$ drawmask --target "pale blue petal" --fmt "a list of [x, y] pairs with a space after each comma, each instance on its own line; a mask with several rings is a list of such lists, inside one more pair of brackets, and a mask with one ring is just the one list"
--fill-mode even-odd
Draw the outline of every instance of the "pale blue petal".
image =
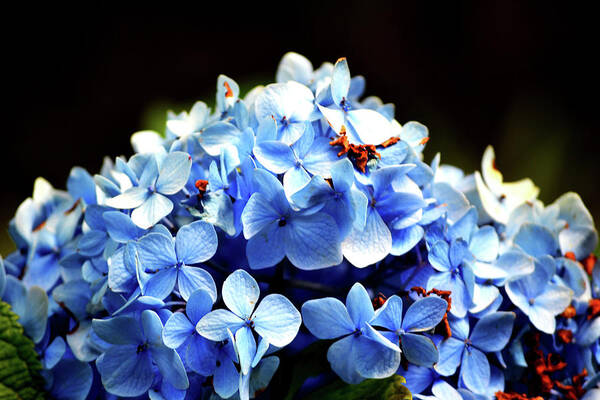
[[144, 201], [142, 205], [135, 209], [132, 213], [131, 218], [134, 223], [141, 228], [148, 229], [157, 223], [171, 212], [173, 208], [173, 203], [166, 197], [158, 193], [154, 193]]
[[302, 317], [304, 324], [313, 335], [320, 339], [334, 339], [353, 332], [355, 327], [343, 303], [337, 299], [330, 297], [306, 301], [302, 306]]
[[215, 310], [207, 314], [200, 320], [196, 326], [196, 331], [201, 335], [212, 341], [222, 341], [229, 338], [228, 330], [235, 332], [242, 326], [244, 325], [244, 321], [236, 315], [227, 310], [218, 309], [220, 310]]
[[310, 180], [310, 176], [302, 166], [298, 165], [289, 169], [285, 174], [283, 178], [283, 184], [284, 190], [289, 199], [291, 196], [305, 186]]
[[185, 315], [179, 311], [171, 315], [165, 324], [162, 334], [163, 341], [166, 346], [173, 349], [176, 349], [182, 345], [195, 331], [195, 327]]
[[245, 326], [237, 330], [235, 334], [235, 343], [237, 350], [239, 358], [241, 371], [242, 374], [246, 375], [249, 373], [252, 361], [254, 358], [256, 351], [256, 342], [253, 336], [252, 331], [249, 327]]
[[[320, 175], [325, 178], [329, 178], [331, 175], [333, 166], [339, 159], [337, 150], [329, 144], [329, 138], [325, 137], [317, 137], [314, 141], [308, 153], [304, 156], [303, 165], [312, 175]], [[335, 189], [338, 191], [344, 191], [343, 186]], [[338, 181], [338, 183], [343, 184]]]
[[211, 297], [213, 301], [216, 301], [217, 295], [216, 285], [211, 275], [204, 269], [197, 267], [191, 267], [183, 265], [180, 269], [177, 278], [177, 283], [180, 293], [184, 300], [188, 300], [192, 294], [198, 290], [206, 291]]
[[110, 211], [102, 214], [102, 217], [106, 225], [106, 229], [110, 237], [117, 242], [124, 243], [139, 238], [144, 232], [144, 230], [135, 225], [131, 220], [131, 218], [122, 212], [114, 211]]
[[470, 338], [473, 345], [485, 352], [494, 352], [502, 350], [507, 344], [511, 336], [516, 314], [512, 312], [496, 312], [487, 315], [480, 319], [475, 326], [471, 334]]
[[561, 230], [558, 236], [561, 252], [563, 254], [570, 252], [574, 253], [576, 259], [580, 260], [586, 257], [595, 250], [598, 244], [598, 234], [593, 226], [592, 227], [582, 226], [574, 226]]
[[433, 394], [440, 399], [447, 400], [463, 400], [463, 398], [459, 392], [456, 389], [446, 382], [442, 380], [438, 380], [433, 384], [432, 389]]
[[360, 329], [364, 323], [368, 322], [374, 317], [374, 310], [369, 296], [364, 286], [357, 282], [351, 288], [346, 298], [346, 307], [355, 327]]
[[292, 217], [288, 223], [289, 227], [286, 232], [285, 245], [285, 253], [292, 264], [298, 268], [306, 270], [320, 269], [340, 264], [343, 260], [338, 228], [332, 217], [323, 213], [317, 213], [310, 215], [296, 215]]
[[119, 316], [114, 318], [104, 319], [93, 319], [92, 324], [92, 329], [97, 336], [106, 342], [117, 345], [136, 345], [144, 341], [138, 321], [135, 318], [126, 316]]
[[534, 307], [542, 307], [554, 315], [562, 313], [571, 302], [573, 295], [573, 291], [565, 286], [549, 283], [541, 294], [535, 298]]
[[336, 63], [333, 70], [331, 82], [331, 92], [332, 98], [334, 102], [337, 106], [340, 106], [341, 102], [347, 98], [351, 80], [350, 77], [350, 73], [347, 62], [346, 58], [340, 58]]
[[258, 161], [268, 170], [274, 173], [279, 174], [286, 172], [289, 169], [294, 167], [297, 161], [295, 155], [290, 146], [279, 141], [263, 141], [254, 146], [254, 153]]
[[239, 317], [245, 319], [250, 317], [255, 307], [260, 294], [260, 289], [255, 279], [247, 272], [240, 268], [229, 275], [223, 283], [222, 294], [223, 300], [226, 306], [235, 314]]
[[175, 286], [178, 274], [176, 268], [167, 268], [160, 270], [154, 274], [146, 281], [141, 289], [144, 296], [150, 296], [162, 300], [171, 294]]
[[471, 206], [468, 211], [449, 227], [448, 232], [449, 237], [453, 239], [461, 239], [466, 241], [470, 241], [472, 233], [477, 227], [477, 211], [475, 207]]
[[533, 325], [539, 330], [545, 333], [549, 334], [553, 334], [556, 328], [555, 314], [554, 314], [542, 307], [538, 307], [534, 305], [529, 308], [528, 315], [530, 320]]
[[149, 233], [140, 239], [136, 246], [141, 268], [147, 271], [155, 271], [167, 267], [175, 266], [177, 262], [173, 239], [158, 233]]
[[255, 331], [272, 345], [279, 347], [283, 347], [290, 343], [295, 337], [301, 325], [301, 317], [299, 312], [289, 300], [280, 294], [270, 294], [261, 301], [252, 317]]
[[130, 209], [138, 207], [148, 198], [151, 194], [146, 187], [132, 187], [121, 194], [115, 197], [106, 200], [106, 205], [114, 208], [123, 209]]
[[449, 254], [450, 245], [446, 241], [440, 240], [432, 245], [428, 254], [428, 259], [433, 268], [437, 270], [442, 272], [449, 271], [452, 267], [450, 263]]
[[528, 254], [534, 257], [538, 257], [546, 255], [555, 256], [558, 250], [558, 244], [550, 231], [546, 228], [542, 226], [529, 223], [525, 223], [521, 227], [519, 231], [514, 238], [514, 242]]
[[213, 381], [214, 388], [216, 393], [223, 398], [228, 398], [234, 395], [238, 389], [239, 374], [233, 362], [229, 359], [224, 359], [214, 372]]
[[378, 145], [393, 136], [392, 124], [381, 114], [375, 111], [366, 109], [355, 109], [349, 111], [347, 114], [347, 119], [350, 124], [349, 128], [353, 130], [360, 139], [362, 143]]
[[438, 347], [439, 353], [439, 360], [434, 368], [440, 375], [447, 376], [453, 375], [460, 364], [463, 352], [465, 349], [465, 345], [464, 341], [451, 337], [442, 341]]
[[163, 161], [160, 169], [156, 183], [156, 188], [158, 192], [168, 195], [172, 195], [180, 191], [185, 185], [189, 177], [192, 163], [192, 159], [190, 155], [184, 152], [172, 152], [167, 155]]
[[490, 366], [486, 356], [480, 351], [472, 347], [469, 352], [468, 349], [463, 352], [460, 376], [466, 387], [477, 393], [486, 393], [490, 379]]
[[183, 363], [180, 357], [176, 351], [161, 344], [157, 346], [150, 346], [150, 353], [163, 378], [176, 389], [181, 390], [186, 390], [189, 386], [188, 377]]
[[402, 327], [402, 318], [403, 306], [402, 299], [396, 295], [391, 295], [380, 308], [375, 311], [375, 315], [370, 324], [376, 326], [380, 326], [388, 329], [391, 331], [399, 331]]
[[[345, 382], [351, 384], [355, 384], [360, 382], [364, 379], [356, 370], [356, 365], [354, 362], [356, 358], [356, 350], [358, 339], [355, 335], [350, 335], [333, 343], [329, 348], [327, 354], [327, 359], [329, 362], [333, 371]], [[366, 339], [363, 339], [367, 342], [372, 344], [372, 342]], [[382, 345], [381, 348], [385, 349]]]
[[271, 267], [279, 263], [285, 257], [285, 241], [286, 231], [279, 226], [277, 221], [274, 221], [260, 233], [249, 239], [246, 246], [246, 255], [251, 269], [259, 269]]
[[249, 200], [242, 213], [241, 218], [244, 230], [244, 236], [246, 239], [250, 239], [265, 229], [270, 224], [280, 219], [282, 216], [276, 209], [271, 206], [268, 198], [261, 193], [254, 193]]
[[469, 249], [473, 254], [477, 260], [488, 262], [493, 262], [498, 257], [499, 243], [498, 235], [493, 227], [489, 226], [484, 226], [474, 233], [469, 244]]
[[403, 229], [395, 229], [391, 230], [392, 240], [392, 247], [390, 254], [397, 256], [403, 255], [414, 248], [421, 240], [424, 235], [424, 229], [419, 225], [413, 225]]
[[154, 376], [150, 354], [148, 351], [137, 353], [138, 345], [125, 345], [123, 346], [114, 346], [110, 348], [96, 360], [96, 365], [101, 376], [103, 386], [108, 392], [117, 396], [130, 397], [140, 396], [148, 391], [153, 381]]
[[439, 357], [438, 352], [432, 340], [425, 336], [416, 334], [406, 333], [401, 336], [402, 351], [408, 361], [416, 365], [431, 367], [438, 362]]
[[182, 261], [189, 265], [207, 261], [215, 254], [218, 244], [218, 239], [214, 227], [210, 224], [204, 221], [197, 221], [181, 227], [177, 234], [175, 245], [178, 260]]
[[356, 353], [354, 357], [355, 368], [357, 373], [366, 378], [380, 379], [388, 377], [392, 375], [397, 371], [400, 364], [401, 357], [401, 353], [380, 344], [360, 336], [356, 339], [354, 350]]
[[382, 260], [390, 253], [392, 246], [392, 237], [389, 229], [377, 211], [372, 208], [368, 208], [366, 222], [364, 229], [360, 230], [354, 228], [342, 243], [343, 254], [350, 263], [359, 268], [363, 268]]
[[215, 300], [210, 292], [201, 289], [192, 293], [189, 297], [187, 301], [186, 308], [186, 313], [190, 320], [194, 325], [206, 314], [211, 311], [213, 304]]
[[433, 328], [440, 323], [446, 312], [447, 307], [447, 303], [444, 299], [437, 297], [426, 297], [418, 300], [409, 307], [404, 318], [402, 325], [403, 329], [408, 332], [419, 332], [429, 330]]

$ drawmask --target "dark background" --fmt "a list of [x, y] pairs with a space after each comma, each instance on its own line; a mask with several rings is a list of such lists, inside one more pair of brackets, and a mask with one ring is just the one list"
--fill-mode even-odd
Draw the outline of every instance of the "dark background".
[[105, 155], [130, 154], [129, 135], [138, 130], [157, 127], [169, 107], [180, 111], [199, 99], [213, 101], [217, 75], [224, 72], [246, 87], [253, 83], [273, 81], [279, 58], [291, 49], [309, 57], [315, 66], [347, 56], [352, 73], [367, 76], [367, 93], [396, 104], [396, 117], [400, 123], [415, 119], [429, 126], [431, 138], [425, 154], [428, 160], [442, 150], [442, 161], [463, 167], [467, 172], [479, 168], [480, 158], [487, 144], [495, 145], [500, 169], [508, 180], [529, 176], [542, 188], [540, 198], [548, 203], [566, 190], [578, 191], [594, 214], [600, 216], [600, 199], [597, 136], [599, 132], [598, 111], [598, 25], [595, 11], [578, 5], [553, 6], [546, 3], [512, 4], [502, 2], [405, 4], [349, 1], [336, 4], [323, 1], [318, 3], [293, 2], [294, 9], [286, 9], [283, 2], [272, 5], [249, 3], [242, 8], [233, 1], [195, 9], [182, 5], [164, 6], [152, 12], [127, 10], [120, 14], [103, 9], [39, 11], [31, 4], [3, 17], [4, 91], [0, 211], [0, 253], [10, 250], [5, 229], [19, 202], [31, 194], [34, 179], [41, 174], [57, 187], [64, 187], [71, 166], [80, 165], [96, 173]]

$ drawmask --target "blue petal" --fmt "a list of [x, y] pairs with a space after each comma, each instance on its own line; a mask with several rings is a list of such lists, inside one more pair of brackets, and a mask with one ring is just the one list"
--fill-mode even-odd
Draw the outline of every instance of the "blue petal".
[[507, 344], [511, 336], [516, 314], [512, 312], [497, 312], [487, 315], [480, 319], [475, 326], [470, 337], [473, 345], [485, 352], [494, 352], [502, 350]]
[[439, 353], [439, 360], [435, 367], [435, 369], [440, 375], [447, 376], [453, 375], [460, 364], [463, 352], [465, 349], [465, 345], [464, 341], [451, 337], [442, 341], [438, 347]]
[[106, 229], [111, 238], [112, 239], [120, 243], [124, 243], [139, 238], [144, 232], [144, 230], [135, 225], [131, 220], [131, 218], [122, 212], [114, 211], [110, 211], [102, 214], [102, 216], [106, 225]]
[[461, 318], [465, 316], [468, 310], [472, 305], [472, 300], [470, 296], [465, 282], [459, 274], [454, 274], [450, 272], [443, 272], [431, 276], [428, 281], [427, 288], [429, 290], [436, 288], [442, 290], [450, 290], [451, 292], [452, 306], [450, 310], [451, 314], [457, 317]]
[[419, 225], [413, 225], [403, 229], [394, 229], [391, 231], [392, 237], [392, 247], [390, 254], [397, 256], [403, 255], [414, 248], [421, 240], [424, 234], [424, 229]]
[[407, 310], [402, 326], [405, 331], [413, 332], [417, 332], [429, 330], [435, 327], [442, 319], [446, 312], [447, 307], [447, 303], [444, 299], [437, 297], [425, 297], [427, 298], [422, 298], [413, 303]]
[[432, 340], [427, 337], [421, 335], [406, 333], [401, 336], [402, 349], [405, 356], [408, 361], [416, 365], [431, 367], [437, 362], [439, 357], [438, 352]]
[[461, 239], [467, 241], [471, 241], [471, 236], [473, 232], [477, 227], [477, 211], [475, 207], [471, 206], [468, 211], [449, 227], [448, 232], [449, 237], [453, 239]]
[[350, 263], [359, 268], [363, 268], [382, 260], [390, 253], [392, 246], [392, 237], [389, 229], [377, 211], [370, 206], [367, 213], [366, 223], [364, 229], [360, 230], [354, 228], [342, 243], [343, 254]]
[[340, 264], [343, 259], [337, 226], [333, 218], [323, 213], [317, 213], [310, 215], [297, 215], [290, 218], [289, 226], [285, 240], [285, 253], [292, 264], [301, 269], [306, 270], [320, 269]]
[[486, 393], [490, 378], [490, 366], [486, 356], [482, 352], [472, 347], [470, 350], [466, 350], [463, 352], [460, 376], [466, 387], [477, 393]]
[[350, 73], [347, 62], [346, 58], [340, 58], [336, 63], [333, 70], [331, 81], [331, 93], [334, 103], [339, 106], [342, 101], [346, 99], [350, 86]]
[[281, 183], [276, 177], [267, 171], [262, 169], [255, 169], [253, 175], [253, 184], [257, 191], [266, 197], [267, 201], [276, 211], [281, 216], [289, 213], [290, 207]]
[[165, 325], [162, 334], [163, 341], [166, 346], [173, 349], [176, 349], [182, 345], [195, 331], [195, 327], [184, 314], [180, 312], [176, 312], [170, 316]]
[[211, 311], [214, 300], [213, 296], [210, 292], [201, 289], [194, 292], [190, 295], [187, 301], [186, 308], [186, 313], [190, 320], [194, 325], [206, 314]]
[[162, 300], [171, 294], [175, 286], [178, 275], [176, 268], [168, 268], [160, 270], [154, 274], [141, 286], [143, 296], [150, 296]]
[[150, 347], [150, 351], [153, 360], [165, 380], [178, 390], [186, 390], [189, 386], [188, 377], [183, 363], [180, 357], [176, 351], [161, 344], [162, 345], [154, 345]]
[[257, 144], [254, 148], [254, 153], [258, 161], [268, 170], [274, 173], [279, 174], [286, 172], [288, 169], [293, 168], [296, 164], [296, 157], [290, 146], [279, 141], [265, 141]]
[[168, 195], [174, 194], [180, 191], [185, 185], [188, 179], [190, 172], [192, 163], [192, 159], [190, 155], [184, 152], [173, 152], [166, 156], [162, 163], [156, 183], [156, 188], [158, 192]]
[[514, 238], [514, 243], [520, 247], [528, 254], [534, 257], [539, 257], [545, 255], [549, 255], [554, 256], [558, 250], [558, 244], [549, 230], [542, 226], [529, 223], [524, 223]]
[[239, 374], [233, 362], [229, 359], [224, 359], [216, 369], [213, 378], [213, 384], [216, 393], [223, 398], [228, 398], [234, 395], [238, 389], [239, 379]]
[[[320, 175], [325, 178], [329, 178], [331, 175], [334, 163], [339, 160], [338, 151], [329, 144], [329, 138], [325, 137], [317, 137], [314, 141], [308, 153], [304, 156], [303, 163], [304, 167], [313, 175]], [[343, 186], [339, 189], [335, 189], [339, 191], [343, 190]]]
[[101, 339], [109, 343], [117, 345], [136, 345], [144, 341], [138, 321], [135, 318], [127, 316], [119, 316], [117, 317], [102, 320], [98, 319], [93, 319], [92, 324], [92, 328], [95, 334]]
[[52, 371], [53, 377], [53, 384], [50, 393], [53, 398], [69, 400], [79, 400], [86, 399], [93, 383], [93, 371], [89, 364], [72, 359], [64, 359], [56, 365]]
[[284, 258], [286, 251], [285, 246], [286, 228], [281, 228], [276, 220], [270, 223], [262, 232], [249, 239], [246, 246], [246, 255], [251, 269], [259, 269], [271, 267], [279, 263]]
[[495, 261], [498, 256], [499, 244], [498, 236], [495, 229], [490, 226], [484, 226], [474, 233], [469, 244], [469, 249], [473, 254], [477, 260], [489, 262]]
[[[327, 354], [327, 358], [333, 371], [345, 382], [351, 384], [355, 384], [360, 382], [364, 379], [356, 370], [356, 366], [354, 362], [356, 355], [356, 347], [358, 340], [356, 336], [350, 335], [333, 343], [329, 348]], [[374, 343], [367, 339], [363, 339], [367, 342], [372, 344]]]
[[79, 167], [72, 168], [67, 181], [67, 187], [69, 192], [74, 199], [82, 198], [87, 205], [91, 205], [96, 203], [96, 188], [95, 183], [91, 175], [84, 169]]
[[402, 376], [407, 380], [405, 385], [410, 391], [413, 395], [421, 393], [426, 389], [433, 383], [436, 378], [437, 373], [431, 368], [422, 367], [411, 364], [409, 364], [407, 370], [400, 372]]
[[331, 166], [331, 176], [334, 187], [337, 192], [343, 193], [348, 191], [352, 186], [354, 182], [354, 168], [350, 160], [346, 158], [339, 160]]
[[218, 309], [220, 310], [215, 310], [205, 315], [196, 325], [196, 331], [201, 335], [212, 341], [222, 341], [229, 338], [228, 330], [235, 332], [244, 325], [244, 320], [227, 310]]
[[270, 203], [268, 198], [261, 193], [254, 193], [246, 205], [241, 216], [241, 220], [243, 225], [244, 235], [245, 239], [250, 239], [267, 228], [267, 226], [275, 221], [279, 220], [282, 216]]
[[456, 389], [446, 382], [442, 380], [438, 380], [433, 384], [432, 389], [433, 394], [440, 399], [447, 400], [463, 400], [463, 398], [459, 392]]
[[291, 199], [295, 205], [302, 209], [311, 209], [311, 211], [319, 211], [331, 197], [332, 193], [332, 187], [320, 176], [313, 176], [311, 180], [303, 187], [292, 195]]
[[148, 391], [153, 381], [154, 375], [149, 351], [137, 352], [138, 345], [125, 345], [123, 346], [114, 346], [110, 348], [97, 359], [96, 365], [101, 376], [103, 386], [108, 392], [117, 396], [131, 397], [140, 396]]
[[347, 119], [349, 123], [348, 127], [360, 140], [363, 143], [378, 145], [393, 136], [393, 132], [391, 124], [383, 115], [375, 111], [367, 109], [356, 109], [348, 111], [347, 115]]
[[449, 256], [449, 251], [450, 247], [446, 241], [441, 240], [432, 245], [428, 254], [428, 259], [433, 268], [437, 270], [442, 272], [451, 270], [451, 266]]
[[374, 315], [374, 310], [369, 296], [365, 288], [358, 282], [353, 285], [348, 294], [346, 300], [346, 307], [355, 327], [360, 329], [364, 323], [371, 321]]
[[226, 306], [235, 314], [239, 317], [245, 319], [250, 317], [255, 307], [260, 294], [260, 289], [255, 279], [247, 272], [240, 268], [229, 275], [223, 283], [222, 294], [223, 300]]
[[594, 227], [574, 226], [561, 230], [558, 236], [561, 252], [563, 254], [570, 252], [574, 253], [577, 260], [580, 260], [586, 257], [596, 249], [598, 242], [598, 234]]
[[256, 351], [256, 342], [253, 336], [252, 331], [249, 327], [245, 326], [237, 330], [235, 334], [235, 343], [237, 350], [239, 358], [241, 371], [242, 374], [246, 375], [249, 373], [252, 361], [254, 358]]
[[178, 259], [188, 264], [195, 264], [209, 260], [216, 252], [218, 244], [218, 239], [214, 227], [210, 224], [204, 221], [197, 221], [181, 227], [177, 234], [175, 247]]
[[304, 324], [313, 335], [320, 339], [334, 339], [353, 332], [355, 327], [343, 303], [337, 299], [330, 297], [306, 301], [302, 306], [302, 316]]
[[285, 173], [283, 180], [283, 185], [286, 195], [291, 198], [292, 195], [298, 191], [307, 184], [310, 180], [310, 176], [303, 167], [298, 165], [291, 168]]
[[46, 369], [52, 369], [62, 358], [64, 354], [66, 349], [66, 345], [64, 339], [58, 335], [52, 342], [49, 346], [45, 349], [43, 357], [43, 367]]
[[355, 343], [355, 347], [354, 362], [357, 373], [366, 378], [382, 379], [391, 376], [397, 371], [400, 364], [401, 357], [401, 353], [390, 348], [362, 337], [358, 337]]
[[115, 197], [106, 200], [106, 205], [114, 208], [123, 209], [130, 209], [138, 207], [150, 196], [150, 192], [144, 187], [132, 187], [121, 194]]
[[185, 345], [184, 343], [185, 350], [184, 357], [186, 361], [186, 365], [195, 372], [204, 376], [208, 376], [213, 375], [220, 361], [217, 360], [218, 352], [217, 344], [197, 334], [196, 334], [189, 337]]
[[158, 193], [154, 193], [144, 201], [142, 205], [135, 209], [132, 213], [131, 218], [134, 223], [141, 228], [148, 229], [157, 223], [171, 212], [173, 208], [173, 203], [166, 197]]
[[289, 300], [280, 294], [270, 294], [261, 301], [252, 317], [255, 331], [272, 345], [279, 347], [283, 347], [290, 343], [295, 337], [301, 325], [301, 317], [299, 312]]
[[386, 301], [383, 306], [376, 310], [374, 318], [370, 323], [371, 325], [384, 327], [391, 331], [399, 331], [402, 327], [402, 320], [403, 304], [401, 298], [396, 295], [391, 295]]
[[154, 271], [167, 267], [174, 266], [177, 264], [177, 260], [173, 240], [159, 233], [149, 233], [140, 239], [136, 246], [141, 268]]

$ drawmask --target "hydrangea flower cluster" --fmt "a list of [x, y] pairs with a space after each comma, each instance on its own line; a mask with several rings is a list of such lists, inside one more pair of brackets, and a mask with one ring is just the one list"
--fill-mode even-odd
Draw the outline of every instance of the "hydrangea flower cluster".
[[280, 62], [275, 83], [254, 88], [243, 97], [236, 81], [219, 75], [214, 110], [198, 101], [189, 112], [168, 115], [165, 132], [141, 131], [131, 137], [135, 155], [106, 160], [96, 176], [79, 167], [72, 168], [64, 192], [37, 178], [32, 197], [23, 201], [8, 227], [18, 249], [0, 262], [0, 297], [10, 304], [39, 353], [49, 396], [59, 399], [130, 398], [175, 399], [282, 398], [285, 372], [312, 343], [325, 340], [327, 371], [306, 380], [296, 395], [301, 396], [338, 379], [350, 384], [402, 374], [415, 399], [600, 399], [600, 265], [593, 253], [599, 240], [592, 217], [577, 194], [567, 193], [548, 206], [537, 199], [539, 190], [529, 179], [504, 183], [491, 147], [485, 151], [480, 171], [468, 175], [456, 167], [440, 164], [440, 156], [425, 164], [422, 152], [430, 137], [426, 126], [416, 122], [399, 123], [394, 117], [394, 106], [374, 97], [363, 97], [365, 78], [351, 75], [346, 58], [316, 68], [302, 55], [288, 52]]

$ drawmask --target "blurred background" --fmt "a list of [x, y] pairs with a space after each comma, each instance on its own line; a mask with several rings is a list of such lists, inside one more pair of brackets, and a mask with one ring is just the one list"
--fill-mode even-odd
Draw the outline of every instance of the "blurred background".
[[403, 4], [356, 1], [337, 3], [296, 2], [293, 9], [254, 3], [240, 7], [234, 3], [203, 5], [197, 10], [180, 6], [155, 10], [106, 10], [99, 6], [74, 15], [54, 9], [33, 16], [27, 8], [6, 15], [3, 25], [4, 83], [4, 127], [1, 144], [0, 253], [5, 255], [13, 248], [5, 229], [20, 202], [31, 194], [34, 178], [44, 175], [55, 187], [64, 188], [71, 167], [78, 164], [93, 173], [99, 169], [103, 156], [131, 155], [129, 136], [137, 130], [160, 127], [169, 108], [179, 112], [200, 99], [213, 101], [218, 73], [232, 77], [247, 89], [254, 84], [273, 81], [277, 65], [283, 53], [292, 50], [307, 56], [315, 66], [347, 56], [352, 74], [367, 76], [367, 93], [396, 104], [396, 117], [401, 123], [416, 119], [429, 127], [431, 139], [424, 155], [429, 160], [441, 150], [443, 161], [471, 171], [479, 168], [481, 156], [487, 144], [495, 145], [498, 166], [508, 181], [530, 176], [540, 188], [542, 201], [549, 202], [570, 189], [579, 192], [596, 218], [600, 215], [600, 194], [597, 138], [600, 127], [598, 116], [598, 26], [595, 13], [579, 4], [557, 6], [519, 2], [479, 2], [472, 4], [457, 2]]

